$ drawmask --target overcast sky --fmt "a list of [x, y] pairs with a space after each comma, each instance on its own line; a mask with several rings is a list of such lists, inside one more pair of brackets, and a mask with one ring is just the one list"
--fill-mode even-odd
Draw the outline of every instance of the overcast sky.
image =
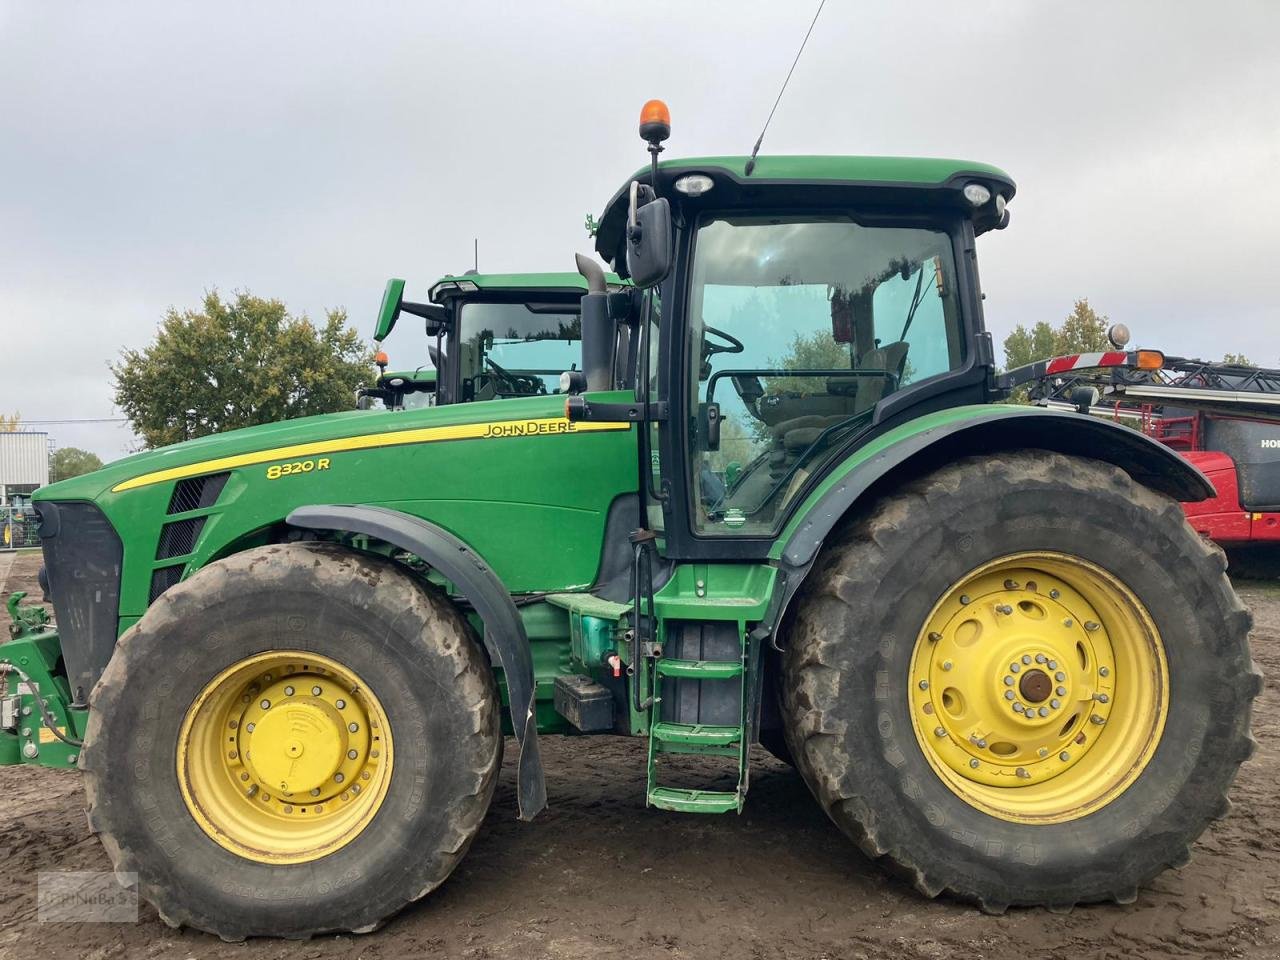
[[[663, 97], [674, 115], [668, 156], [748, 152], [817, 4], [808, 2], [464, 3], [0, 2], [0, 409], [33, 420], [116, 417], [106, 364], [123, 348], [145, 346], [167, 307], [195, 307], [207, 288], [251, 290], [315, 317], [338, 305], [368, 334], [386, 277], [406, 276], [409, 296], [423, 297], [434, 277], [470, 267], [475, 236], [482, 271], [573, 269], [573, 253], [592, 249], [582, 224], [646, 158], [635, 121], [644, 99]], [[764, 153], [907, 154], [963, 157], [1002, 165], [1019, 183], [1010, 228], [979, 241], [987, 321], [998, 342], [1016, 323], [1061, 319], [1079, 296], [1134, 330], [1135, 340], [1177, 354], [1218, 358], [1228, 350], [1280, 367], [1280, 74], [1278, 2], [1032, 2], [829, 0], [765, 142]], [[44, 424], [59, 445], [84, 446], [111, 460], [134, 446], [127, 426]]]

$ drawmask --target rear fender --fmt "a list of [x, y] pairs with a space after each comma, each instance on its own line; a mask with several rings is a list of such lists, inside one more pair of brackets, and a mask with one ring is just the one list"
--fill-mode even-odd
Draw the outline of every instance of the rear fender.
[[459, 593], [469, 601], [484, 625], [486, 646], [495, 654], [507, 684], [512, 728], [520, 748], [518, 767], [518, 799], [520, 819], [531, 820], [547, 803], [536, 729], [534, 673], [529, 643], [517, 609], [505, 587], [480, 556], [455, 535], [425, 520], [380, 506], [313, 505], [295, 509], [287, 518], [288, 525], [313, 530], [328, 530], [364, 535], [381, 540], [422, 559], [455, 585]]
[[955, 409], [913, 420], [870, 442], [861, 454], [856, 453], [811, 495], [781, 537], [775, 554], [786, 590], [778, 599], [770, 627], [774, 629], [815, 559], [824, 540], [843, 518], [853, 510], [938, 467], [965, 456], [992, 454], [1015, 449], [1038, 449], [1104, 461], [1124, 469], [1137, 482], [1183, 502], [1198, 502], [1215, 495], [1214, 487], [1199, 469], [1169, 448], [1128, 427], [1080, 413], [1041, 408], [990, 405], [971, 408], [970, 414], [958, 416]]

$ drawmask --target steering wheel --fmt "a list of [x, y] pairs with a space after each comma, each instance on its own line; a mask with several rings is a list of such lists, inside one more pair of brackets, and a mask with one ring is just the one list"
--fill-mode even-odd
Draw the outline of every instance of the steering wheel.
[[525, 377], [512, 373], [486, 356], [484, 361], [491, 369], [498, 379], [506, 384], [510, 391], [519, 394], [537, 394], [545, 391], [545, 385], [535, 378]]
[[[702, 329], [704, 334], [703, 349], [703, 358], [708, 359], [712, 356], [719, 354], [739, 354], [745, 351], [744, 343], [726, 332], [710, 326], [706, 326]], [[710, 343], [705, 339], [707, 335], [712, 335], [726, 341], [728, 345]]]

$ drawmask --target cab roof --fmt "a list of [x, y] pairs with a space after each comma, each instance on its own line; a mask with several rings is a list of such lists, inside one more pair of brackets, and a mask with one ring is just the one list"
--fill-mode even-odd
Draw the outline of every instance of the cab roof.
[[[446, 275], [431, 286], [429, 297], [434, 302], [439, 302], [446, 297], [463, 295], [479, 291], [508, 293], [528, 290], [540, 293], [586, 293], [587, 286], [585, 278], [576, 272], [543, 272], [539, 273], [509, 273]], [[624, 283], [615, 274], [607, 273], [605, 279], [608, 284], [615, 285]]]
[[[747, 156], [696, 157], [665, 160], [658, 163], [659, 194], [689, 203], [671, 187], [683, 174], [702, 173], [711, 177], [715, 187], [694, 202], [715, 208], [762, 206], [775, 202], [817, 205], [846, 202], [877, 207], [927, 207], [950, 206], [967, 210], [962, 195], [963, 186], [976, 180], [1007, 202], [1013, 198], [1017, 186], [1006, 172], [990, 164], [957, 159], [910, 157], [814, 155], [759, 156], [750, 177], [746, 174]], [[600, 256], [611, 262], [617, 252], [627, 211], [630, 180], [652, 185], [651, 169], [647, 165], [636, 172], [610, 199], [601, 218], [595, 247]], [[993, 208], [985, 217], [983, 211], [974, 212], [975, 227], [979, 234], [999, 222]]]

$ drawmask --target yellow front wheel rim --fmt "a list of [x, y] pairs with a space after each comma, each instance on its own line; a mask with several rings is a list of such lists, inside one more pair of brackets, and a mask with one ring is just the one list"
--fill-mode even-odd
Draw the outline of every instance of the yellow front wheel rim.
[[203, 831], [221, 846], [247, 859], [267, 863], [298, 863], [317, 859], [351, 842], [368, 824], [386, 798], [391, 779], [393, 752], [391, 731], [383, 706], [353, 671], [329, 657], [298, 651], [277, 651], [246, 658], [222, 671], [202, 689], [186, 713], [178, 738], [177, 762], [179, 783], [186, 806]]
[[909, 699], [914, 733], [925, 756], [942, 781], [966, 803], [1009, 821], [1051, 823], [1081, 818], [1113, 801], [1143, 772], [1161, 739], [1168, 708], [1168, 669], [1161, 637], [1145, 607], [1122, 581], [1094, 564], [1064, 553], [1019, 553], [984, 564], [951, 587], [932, 610], [916, 640], [911, 662]]

